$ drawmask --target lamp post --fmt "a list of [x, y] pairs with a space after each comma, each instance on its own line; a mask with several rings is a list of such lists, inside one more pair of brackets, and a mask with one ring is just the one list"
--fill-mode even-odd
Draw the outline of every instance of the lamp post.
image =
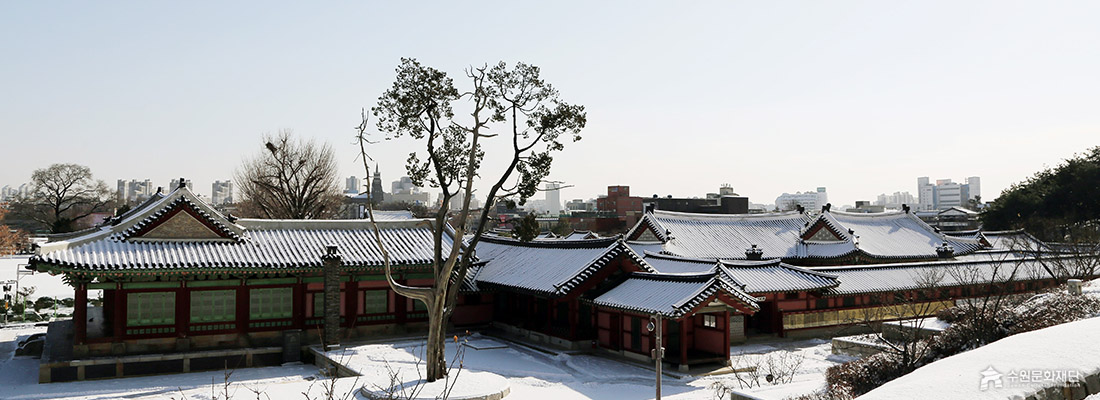
[[656, 400], [661, 400], [661, 389], [662, 361], [664, 354], [664, 348], [662, 345], [662, 318], [659, 314], [651, 317], [647, 327], [650, 332], [655, 332], [656, 336], [656, 343], [655, 348], [651, 350], [651, 357], [655, 359], [656, 373]]

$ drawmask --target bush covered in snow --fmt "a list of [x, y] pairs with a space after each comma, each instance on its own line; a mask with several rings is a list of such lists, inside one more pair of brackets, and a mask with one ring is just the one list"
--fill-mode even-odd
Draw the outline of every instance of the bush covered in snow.
[[1062, 287], [1045, 292], [1019, 304], [1008, 307], [955, 307], [937, 313], [937, 317], [953, 324], [939, 334], [922, 340], [921, 345], [927, 349], [915, 363], [906, 363], [898, 353], [885, 352], [829, 368], [826, 372], [827, 392], [823, 394], [830, 399], [842, 399], [861, 395], [887, 382], [934, 361], [976, 348], [1011, 335], [1022, 333], [1100, 315], [1100, 297], [1089, 295], [1071, 295]]

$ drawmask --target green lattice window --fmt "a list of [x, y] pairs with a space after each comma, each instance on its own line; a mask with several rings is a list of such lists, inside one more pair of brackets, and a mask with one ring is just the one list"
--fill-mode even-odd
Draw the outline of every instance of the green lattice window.
[[191, 292], [191, 314], [190, 318], [192, 323], [201, 323], [231, 321], [235, 320], [236, 300], [236, 290], [204, 290]]
[[363, 292], [364, 306], [363, 314], [379, 314], [388, 312], [388, 290], [367, 290]]
[[292, 299], [293, 295], [292, 288], [259, 288], [250, 290], [250, 319], [254, 320], [291, 318], [293, 310]]
[[175, 292], [146, 292], [144, 293], [130, 293], [126, 294], [127, 300], [127, 326], [169, 325], [175, 323]]

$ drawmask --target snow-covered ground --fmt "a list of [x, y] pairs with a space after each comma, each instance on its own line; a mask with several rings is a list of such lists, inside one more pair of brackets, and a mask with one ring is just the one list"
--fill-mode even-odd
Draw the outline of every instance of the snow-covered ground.
[[1083, 377], [1100, 371], [1100, 316], [1007, 337], [979, 348], [952, 356], [932, 363], [867, 393], [860, 399], [892, 399], [903, 398], [913, 393], [921, 393], [925, 399], [1004, 399], [1016, 396], [1025, 397], [1044, 387], [1057, 385], [1059, 380], [1074, 376]]
[[[19, 340], [36, 333], [45, 332], [45, 328], [31, 325], [22, 325], [0, 329], [0, 399], [9, 400], [66, 399], [133, 399], [137, 400], [158, 399], [202, 399], [225, 398], [222, 385], [225, 381], [224, 372], [220, 371], [73, 382], [37, 384], [39, 360], [29, 357], [14, 357], [15, 347]], [[251, 389], [261, 390], [274, 400], [285, 399], [304, 399], [303, 392], [309, 392], [312, 398], [319, 398], [327, 381], [317, 378], [319, 370], [311, 365], [289, 365], [281, 367], [239, 369], [232, 372], [228, 391], [233, 398], [242, 399], [257, 398]], [[344, 393], [354, 391], [354, 382], [342, 378], [338, 383], [337, 392]]]
[[[644, 399], [654, 397], [654, 371], [640, 364], [585, 354], [548, 353], [492, 338], [474, 335], [469, 341], [462, 359], [464, 371], [484, 371], [504, 376], [510, 384], [511, 398], [530, 399]], [[740, 391], [767, 399], [780, 399], [814, 391], [823, 386], [825, 368], [851, 359], [832, 355], [827, 340], [807, 340], [803, 341], [782, 341], [732, 347], [735, 357], [744, 357], [740, 365], [752, 365], [768, 356], [783, 353], [803, 359], [791, 383], [774, 386], [769, 384]], [[330, 357], [363, 374], [362, 384], [369, 388], [387, 387], [390, 383], [390, 370], [399, 373], [401, 381], [417, 380], [416, 363], [423, 351], [422, 342], [407, 341], [389, 344], [374, 344], [357, 346], [330, 353]], [[663, 397], [671, 399], [713, 399], [715, 393], [709, 386], [715, 382], [723, 382], [729, 387], [739, 388], [737, 381], [731, 374], [700, 377], [663, 377]], [[456, 346], [448, 346], [448, 357], [453, 359]]]
[[[469, 341], [463, 361], [464, 370], [492, 372], [507, 379], [511, 392], [508, 398], [523, 399], [645, 399], [654, 397], [654, 371], [649, 366], [612, 358], [582, 354], [548, 353], [505, 341], [474, 335]], [[0, 328], [0, 399], [203, 399], [224, 398], [218, 385], [225, 381], [222, 371], [45, 384], [36, 383], [39, 360], [28, 357], [14, 357], [15, 346], [19, 340], [35, 333], [45, 332], [45, 328], [26, 324]], [[851, 360], [847, 357], [831, 355], [829, 341], [816, 339], [798, 341], [782, 340], [731, 347], [734, 363], [741, 366], [754, 365], [771, 355], [777, 357], [782, 354], [803, 359], [790, 383], [741, 389], [737, 379], [730, 375], [678, 378], [666, 375], [663, 379], [663, 397], [670, 399], [711, 399], [715, 397], [711, 384], [716, 382], [765, 399], [780, 399], [817, 390], [824, 385], [824, 370], [830, 366]], [[263, 399], [304, 399], [302, 393], [308, 391], [313, 398], [320, 397], [327, 379], [321, 378], [317, 368], [310, 365], [290, 365], [281, 367], [242, 369], [232, 372], [230, 391], [234, 398], [256, 398], [251, 389], [264, 390]], [[337, 393], [348, 393], [360, 386], [372, 387], [387, 384], [386, 363], [414, 377], [415, 360], [422, 350], [421, 341], [406, 341], [389, 344], [375, 344], [352, 347], [343, 352], [344, 363], [361, 372], [363, 377], [337, 379]], [[55, 277], [44, 274], [24, 277], [22, 281], [45, 289], [35, 294], [62, 297], [71, 296], [71, 289]], [[0, 263], [1, 279], [9, 274], [14, 278], [14, 268], [26, 260], [2, 259]], [[448, 359], [453, 358], [454, 347], [448, 347]]]
[[[512, 343], [474, 335], [463, 359], [465, 377], [475, 380], [473, 371], [491, 372], [507, 379], [513, 399], [646, 399], [654, 397], [654, 372], [643, 365], [609, 358], [580, 354], [550, 354]], [[222, 371], [45, 384], [37, 384], [38, 359], [13, 356], [17, 341], [46, 328], [25, 325], [0, 329], [0, 399], [193, 399], [225, 398], [220, 385], [225, 381]], [[736, 346], [731, 349], [748, 360], [781, 353], [805, 355], [804, 361], [790, 384], [759, 387], [744, 391], [766, 399], [779, 399], [816, 390], [824, 384], [824, 369], [848, 359], [830, 355], [828, 342], [821, 340], [779, 341], [771, 343]], [[319, 398], [329, 380], [320, 377], [318, 369], [310, 365], [290, 365], [281, 367], [241, 369], [232, 372], [229, 391], [234, 399], [256, 399], [253, 389], [263, 391], [262, 399], [304, 399], [303, 392], [310, 392], [310, 398]], [[375, 344], [351, 347], [341, 353], [343, 362], [362, 373], [363, 377], [338, 379], [336, 393], [353, 393], [357, 387], [388, 384], [387, 362], [394, 368], [416, 376], [411, 369], [423, 347], [416, 340], [389, 344]], [[666, 375], [663, 379], [663, 397], [675, 400], [714, 399], [714, 391], [709, 387], [713, 382], [723, 381], [736, 387], [736, 380], [730, 375], [676, 378]], [[453, 346], [448, 348], [448, 357], [452, 356]]]

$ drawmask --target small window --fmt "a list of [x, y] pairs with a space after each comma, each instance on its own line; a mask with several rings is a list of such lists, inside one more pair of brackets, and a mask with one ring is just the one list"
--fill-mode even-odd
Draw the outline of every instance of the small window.
[[706, 315], [703, 315], [703, 323], [704, 327], [715, 328], [717, 327], [717, 319], [715, 315], [708, 314], [704, 314]]
[[830, 308], [829, 307], [829, 303], [828, 299], [822, 298], [821, 299], [817, 299], [815, 303], [815, 308], [820, 309]]
[[785, 294], [785, 299], [798, 299], [799, 297], [799, 293], [797, 292], [788, 292], [786, 293]]
[[855, 297], [849, 296], [843, 298], [843, 304], [846, 308], [847, 307], [855, 306], [856, 300], [855, 302]]

